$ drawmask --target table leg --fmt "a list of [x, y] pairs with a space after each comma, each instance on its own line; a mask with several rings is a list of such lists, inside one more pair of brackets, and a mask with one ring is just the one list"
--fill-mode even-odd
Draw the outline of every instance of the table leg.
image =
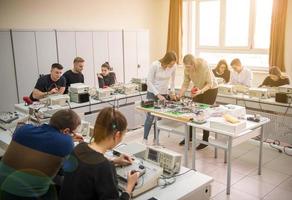
[[231, 178], [231, 161], [232, 145], [232, 138], [230, 135], [228, 138], [228, 146], [227, 161], [228, 166], [227, 171], [227, 187], [226, 194], [228, 195], [230, 194]]
[[159, 135], [157, 125], [158, 118], [155, 116], [154, 117], [154, 136], [155, 144], [158, 145], [159, 145]]
[[[215, 156], [213, 157], [217, 158], [218, 156], [218, 149], [219, 148], [215, 147]], [[219, 139], [218, 138], [218, 134], [216, 132], [215, 134], [215, 140]]]
[[192, 169], [194, 169], [195, 171], [196, 167], [196, 163], [195, 165], [196, 159], [196, 128], [194, 127], [192, 127], [193, 131], [192, 132], [192, 144], [191, 148], [192, 154]]
[[184, 166], [187, 167], [188, 167], [188, 157], [189, 141], [189, 126], [187, 125], [185, 125], [185, 143], [184, 156], [185, 160], [184, 158]]
[[261, 126], [260, 141], [259, 157], [258, 170], [258, 175], [261, 175], [262, 167], [262, 157], [263, 145], [263, 141], [264, 135], [263, 126]]

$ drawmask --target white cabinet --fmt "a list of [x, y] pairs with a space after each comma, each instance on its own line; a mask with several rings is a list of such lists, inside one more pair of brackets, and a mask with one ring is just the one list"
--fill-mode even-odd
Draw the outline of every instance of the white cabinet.
[[109, 59], [109, 63], [116, 75], [118, 83], [119, 82], [124, 82], [124, 71], [123, 52], [123, 36], [122, 31], [111, 31], [109, 32], [108, 33], [108, 45]]
[[73, 61], [76, 56], [77, 53], [76, 46], [75, 32], [71, 31], [57, 31], [57, 40], [58, 58], [59, 62], [64, 68], [64, 72], [72, 68], [73, 64]]
[[100, 31], [96, 32], [93, 32], [93, 49], [94, 65], [94, 69], [95, 69], [94, 73], [96, 81], [95, 83], [95, 87], [98, 87], [97, 73], [100, 73], [101, 71], [101, 65], [106, 62], [109, 61], [108, 41], [108, 32], [106, 31]]
[[32, 91], [39, 76], [38, 68], [37, 63], [37, 57], [35, 37], [35, 32], [31, 31], [12, 31], [13, 46], [15, 59], [16, 78], [17, 82], [19, 102], [23, 102], [22, 101], [23, 96], [29, 96]]
[[12, 48], [11, 41], [10, 31], [0, 31], [0, 61], [1, 59], [0, 66], [0, 96], [1, 94], [0, 102], [1, 100], [0, 107], [0, 111], [13, 111], [14, 107], [14, 104], [18, 103], [17, 90], [14, 65]]
[[130, 80], [134, 77], [142, 78], [146, 78], [147, 76], [149, 65], [149, 32], [146, 30], [141, 30], [137, 31], [131, 30], [125, 30], [124, 33], [124, 58], [125, 66], [124, 70], [125, 76], [125, 83], [130, 82]]
[[91, 86], [94, 86], [95, 84], [96, 79], [94, 67], [93, 48], [93, 37], [92, 32], [76, 32], [76, 44], [77, 56], [82, 57], [84, 60], [85, 58], [85, 66], [82, 73], [84, 74], [84, 79], [85, 83]]
[[36, 31], [35, 34], [36, 41], [37, 55], [38, 70], [40, 75], [42, 74], [46, 74], [50, 73], [51, 65], [58, 62], [57, 55], [56, 38], [55, 31]]

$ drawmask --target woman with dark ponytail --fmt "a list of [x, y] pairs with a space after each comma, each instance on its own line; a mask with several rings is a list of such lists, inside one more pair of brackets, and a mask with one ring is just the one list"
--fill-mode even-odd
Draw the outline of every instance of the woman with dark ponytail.
[[115, 84], [116, 80], [116, 76], [114, 72], [112, 72], [112, 68], [110, 66], [108, 62], [105, 62], [105, 63], [101, 65], [101, 73], [98, 73], [97, 75], [98, 79], [99, 87], [100, 88], [108, 87], [114, 84]]

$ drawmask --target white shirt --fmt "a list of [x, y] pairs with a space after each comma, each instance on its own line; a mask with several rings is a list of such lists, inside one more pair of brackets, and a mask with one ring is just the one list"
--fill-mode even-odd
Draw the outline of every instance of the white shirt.
[[243, 67], [242, 71], [239, 73], [233, 70], [231, 72], [230, 80], [230, 84], [235, 85], [243, 85], [249, 87], [251, 87], [252, 81], [252, 72], [248, 69], [244, 67]]
[[160, 61], [154, 61], [152, 64], [152, 65], [149, 70], [147, 80], [148, 92], [154, 93], [154, 95], [163, 94], [168, 94], [169, 82], [170, 82], [171, 91], [174, 92], [175, 90], [175, 75], [176, 65], [170, 68], [168, 68], [164, 69], [161, 65]]

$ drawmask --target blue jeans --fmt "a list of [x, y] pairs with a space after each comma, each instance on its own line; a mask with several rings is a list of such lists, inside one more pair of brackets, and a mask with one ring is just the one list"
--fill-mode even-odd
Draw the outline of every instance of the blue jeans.
[[[151, 129], [154, 119], [154, 116], [149, 113], [147, 113], [146, 119], [144, 125], [144, 139], [146, 139], [147, 141], [149, 133]], [[146, 96], [147, 100], [156, 100], [157, 98], [153, 93], [149, 92], [148, 91]], [[154, 138], [156, 138], [156, 134], [154, 132]]]

